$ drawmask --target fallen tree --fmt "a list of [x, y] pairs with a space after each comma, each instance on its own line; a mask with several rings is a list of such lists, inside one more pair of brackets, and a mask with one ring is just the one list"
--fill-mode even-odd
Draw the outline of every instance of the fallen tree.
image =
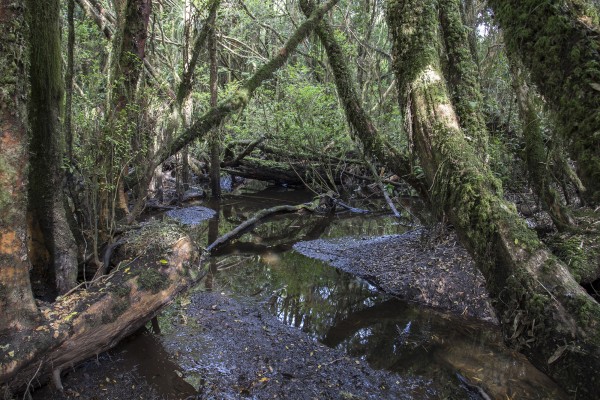
[[0, 383], [6, 391], [24, 390], [35, 378], [37, 382], [44, 382], [51, 374], [57, 388], [61, 388], [60, 375], [63, 370], [114, 346], [123, 338], [140, 328], [178, 295], [204, 276], [204, 264], [198, 265], [198, 253], [190, 238], [174, 225], [153, 225], [127, 235], [126, 253], [118, 268], [94, 281], [79, 286], [50, 304], [41, 306], [39, 316], [30, 330], [14, 330], [2, 333], [2, 350], [0, 354]]

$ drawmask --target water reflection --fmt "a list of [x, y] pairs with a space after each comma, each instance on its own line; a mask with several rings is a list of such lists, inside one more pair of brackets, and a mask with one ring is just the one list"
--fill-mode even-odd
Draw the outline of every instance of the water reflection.
[[532, 366], [524, 357], [507, 349], [503, 344], [499, 330], [494, 326], [445, 314], [382, 295], [371, 285], [348, 274], [336, 270], [320, 262], [293, 252], [280, 254], [276, 264], [265, 263], [262, 257], [246, 258], [242, 267], [217, 276], [219, 290], [229, 290], [243, 300], [253, 296], [267, 305], [269, 310], [282, 322], [300, 329], [328, 346], [338, 348], [355, 357], [366, 359], [374, 368], [391, 370], [405, 376], [419, 376], [429, 378], [440, 384], [440, 392], [452, 396], [465, 396], [456, 377], [457, 372], [486, 390], [493, 398], [552, 399], [566, 398], [551, 380]]
[[[348, 214], [329, 218], [296, 214], [274, 217], [221, 249], [211, 262], [211, 272], [202, 289], [227, 291], [242, 301], [261, 301], [283, 323], [296, 327], [326, 344], [366, 360], [375, 368], [391, 370], [405, 376], [421, 376], [439, 383], [439, 392], [448, 398], [463, 398], [468, 395], [460, 386], [457, 373], [486, 390], [492, 398], [555, 399], [566, 398], [552, 381], [533, 367], [519, 354], [509, 351], [504, 345], [497, 327], [449, 315], [382, 295], [375, 288], [364, 281], [291, 251], [296, 242], [320, 237], [369, 236], [404, 233], [407, 229], [384, 213], [375, 213], [367, 216]], [[252, 215], [256, 210], [280, 204], [294, 204], [310, 200], [311, 195], [303, 192], [266, 190], [258, 193], [226, 198], [220, 203], [220, 209], [212, 205], [220, 213], [203, 229], [196, 229], [195, 233], [198, 243], [211, 243], [215, 237], [229, 231]]]

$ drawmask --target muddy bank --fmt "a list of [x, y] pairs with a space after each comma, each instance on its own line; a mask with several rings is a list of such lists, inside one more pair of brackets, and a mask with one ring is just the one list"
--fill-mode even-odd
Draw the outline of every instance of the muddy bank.
[[420, 378], [404, 378], [388, 372], [373, 370], [365, 361], [350, 357], [341, 352], [322, 345], [298, 330], [282, 324], [259, 304], [242, 303], [223, 294], [201, 292], [193, 295], [184, 314], [173, 314], [160, 320], [163, 328], [168, 333], [161, 337], [145, 331], [95, 360], [87, 361], [66, 375], [62, 381], [66, 391], [61, 394], [50, 386], [41, 387], [33, 395], [34, 399], [187, 399], [266, 399], [270, 398], [309, 399], [425, 399], [438, 397], [430, 381]]
[[[184, 372], [184, 378], [198, 389], [198, 398], [233, 399], [241, 398], [340, 399], [380, 399], [384, 398], [407, 399], [436, 398], [435, 392], [430, 381], [419, 378], [405, 378], [383, 371], [375, 371], [363, 360], [352, 358], [337, 350], [329, 348], [315, 341], [299, 330], [282, 324], [265, 310], [263, 305], [250, 302], [240, 302], [223, 294], [206, 292], [193, 295], [185, 313], [187, 320], [175, 327], [175, 332], [166, 336], [163, 343], [168, 352], [176, 355], [177, 362]], [[200, 329], [201, 335], [193, 334]]]
[[378, 237], [322, 239], [297, 243], [293, 248], [303, 255], [324, 261], [337, 268], [363, 278], [387, 292], [405, 300], [413, 301], [460, 315], [474, 317], [491, 322], [497, 321], [491, 306], [483, 277], [476, 267], [474, 262], [454, 233], [448, 232], [433, 238], [431, 232], [425, 229], [418, 229], [399, 235], [390, 235]]

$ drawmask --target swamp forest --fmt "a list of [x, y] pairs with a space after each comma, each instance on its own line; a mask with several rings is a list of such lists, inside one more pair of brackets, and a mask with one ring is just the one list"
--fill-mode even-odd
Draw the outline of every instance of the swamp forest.
[[0, 0], [0, 399], [600, 399], [600, 1], [589, 0]]

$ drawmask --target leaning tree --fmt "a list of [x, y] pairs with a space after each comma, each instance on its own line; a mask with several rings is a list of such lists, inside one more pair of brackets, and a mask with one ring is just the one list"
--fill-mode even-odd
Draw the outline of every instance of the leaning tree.
[[492, 297], [508, 344], [524, 353], [537, 367], [580, 396], [593, 396], [600, 388], [600, 306], [573, 278], [566, 266], [555, 257], [518, 215], [513, 205], [503, 200], [501, 185], [490, 169], [478, 156], [471, 142], [466, 138], [448, 91], [440, 57], [442, 46], [450, 47], [467, 46], [469, 42], [440, 41], [439, 7], [459, 1], [389, 0], [388, 5], [388, 21], [393, 41], [394, 70], [397, 78], [401, 110], [409, 110], [405, 115], [407, 127], [412, 133], [417, 154], [432, 192], [432, 204], [439, 215], [444, 214], [454, 226], [463, 242], [476, 260]]

